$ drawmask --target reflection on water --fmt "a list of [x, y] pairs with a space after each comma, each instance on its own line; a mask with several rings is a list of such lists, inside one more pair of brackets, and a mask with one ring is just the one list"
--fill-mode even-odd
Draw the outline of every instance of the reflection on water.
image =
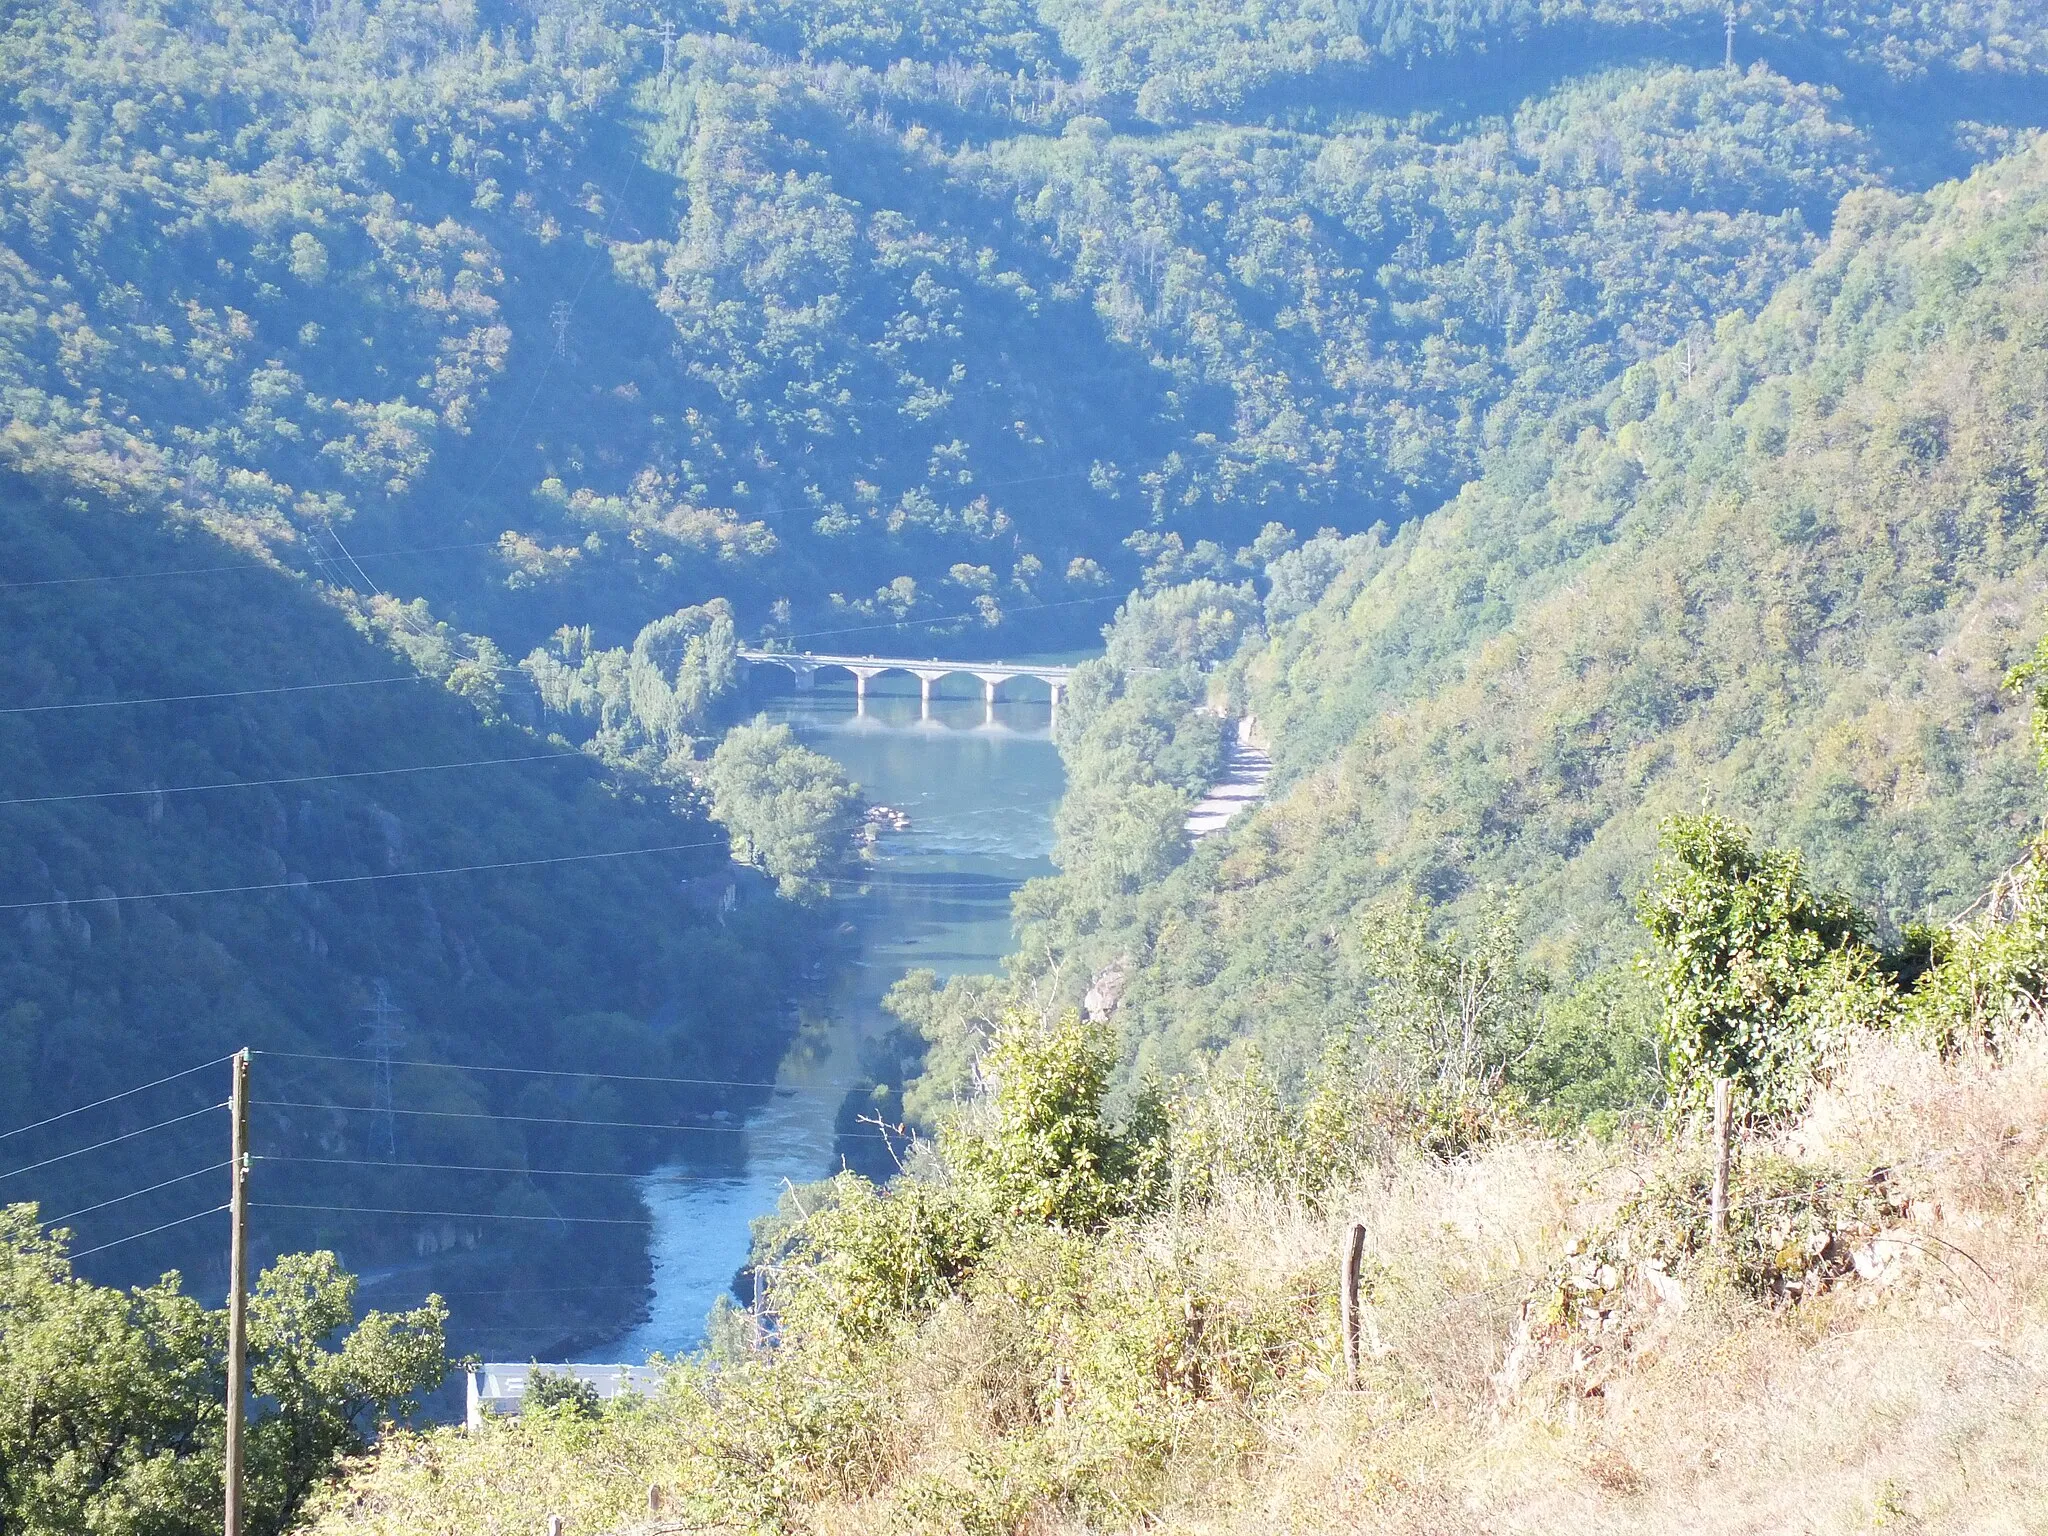
[[[989, 711], [973, 679], [948, 679], [923, 720], [914, 679], [891, 675], [874, 681], [858, 710], [850, 677], [837, 687], [822, 678], [814, 693], [761, 697], [757, 705], [770, 719], [790, 722], [806, 744], [839, 760], [871, 800], [909, 813], [910, 830], [882, 834], [866, 885], [834, 898], [859, 937], [859, 953], [822, 1003], [806, 1008], [796, 1043], [778, 1073], [776, 1094], [747, 1120], [738, 1171], [712, 1172], [680, 1165], [652, 1173], [641, 1186], [652, 1217], [653, 1297], [647, 1322], [590, 1358], [637, 1362], [652, 1352], [679, 1353], [700, 1344], [705, 1315], [746, 1259], [751, 1219], [772, 1209], [786, 1181], [801, 1184], [833, 1172], [834, 1120], [845, 1091], [857, 1081], [861, 1043], [894, 1025], [879, 1005], [884, 992], [906, 972], [923, 966], [948, 975], [994, 971], [1010, 947], [1010, 894], [1026, 879], [1051, 872], [1052, 814], [1063, 784], [1044, 688], [1025, 681], [1004, 686], [1025, 697], [1000, 699]], [[972, 688], [972, 696], [946, 697], [949, 690]]]

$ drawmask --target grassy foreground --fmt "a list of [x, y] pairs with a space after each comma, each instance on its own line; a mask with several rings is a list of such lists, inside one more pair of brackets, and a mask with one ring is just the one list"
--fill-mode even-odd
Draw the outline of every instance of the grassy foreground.
[[[321, 1532], [542, 1531], [551, 1512], [573, 1533], [777, 1528], [818, 1531], [1359, 1530], [1396, 1532], [2038, 1530], [2048, 1505], [2048, 1234], [2048, 1043], [2035, 1031], [2000, 1050], [1942, 1054], [1894, 1036], [1862, 1039], [1796, 1122], [1742, 1146], [1730, 1243], [1707, 1254], [1694, 1192], [1705, 1153], [1685, 1137], [1616, 1144], [1506, 1136], [1450, 1163], [1402, 1154], [1349, 1187], [1307, 1197], [1271, 1179], [1224, 1177], [1206, 1198], [1084, 1234], [1048, 1228], [1011, 1233], [941, 1300], [875, 1328], [791, 1327], [781, 1346], [679, 1367], [663, 1397], [586, 1417], [567, 1409], [463, 1433], [395, 1434], [330, 1490], [311, 1522]], [[1336, 1298], [1340, 1234], [1354, 1218], [1368, 1228], [1364, 1365], [1355, 1389], [1344, 1380]]]

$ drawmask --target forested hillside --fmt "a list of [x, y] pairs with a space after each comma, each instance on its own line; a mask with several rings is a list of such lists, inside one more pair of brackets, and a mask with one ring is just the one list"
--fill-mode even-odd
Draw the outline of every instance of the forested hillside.
[[[2022, 708], [2003, 680], [2039, 638], [2048, 569], [2038, 498], [2048, 470], [2043, 342], [2048, 334], [2048, 147], [2030, 151], [1918, 200], [1861, 192], [1844, 201], [1828, 251], [1755, 317], [1727, 317], [1710, 346], [1665, 352], [1526, 435], [1447, 507], [1393, 534], [1320, 539], [1267, 563], [1262, 616], [1253, 588], [1170, 588], [1126, 608], [1065, 726], [1076, 788], [1063, 815], [1063, 875], [1020, 897], [1026, 969], [1057, 972], [1073, 996], [1106, 967], [1128, 979], [1119, 1018], [1143, 1060], [1178, 1070], [1203, 1051], [1248, 1036], [1304, 1071], [1329, 1031], [1366, 1016], [1379, 985], [1373, 936], [1399, 893], [1473, 917], [1509, 902], [1517, 935], [1566, 988], [1591, 976], [1595, 1007], [1623, 1006], [1607, 966], [1635, 948], [1631, 906], [1663, 817], [1712, 803], [1805, 850], [1818, 878], [1870, 905], [1889, 929], [1959, 911], [2019, 849], [2041, 814]], [[1211, 703], [1256, 717], [1278, 760], [1276, 803], [1186, 855], [1178, 821], [1215, 762], [1215, 727], [1190, 768], [1185, 742]], [[1159, 782], [1157, 806], [1107, 787], [1135, 777]], [[1207, 654], [1171, 642], [1191, 632], [1207, 635]]]
[[[972, 630], [1045, 606], [1030, 632], [1087, 634], [1135, 569], [1221, 574], [1266, 521], [1360, 529], [1427, 510], [1473, 473], [1492, 442], [1766, 293], [1812, 257], [1840, 195], [1896, 174], [1963, 166], [2038, 113], [2038, 37], [1993, 5], [1900, 19], [1769, 8], [1746, 21], [1731, 74], [1705, 6], [1290, 7], [1005, 5], [687, 7], [657, 22], [598, 6], [342, 5], [297, 9], [240, 1], [224, 7], [44, 5], [13, 14], [0, 53], [11, 109], [3, 158], [9, 457], [118, 486], [165, 487], [177, 511], [335, 584], [414, 598], [519, 657], [567, 623], [616, 645], [653, 617], [724, 594], [744, 631], [804, 636], [961, 614]], [[1501, 75], [1483, 106], [1412, 68], [1431, 58]]]
[[[0, 805], [0, 1123], [10, 1129], [213, 1059], [218, 1064], [97, 1112], [8, 1140], [6, 1199], [37, 1198], [83, 1250], [216, 1206], [225, 1192], [228, 1122], [215, 1110], [16, 1178], [15, 1172], [222, 1102], [229, 1050], [255, 1046], [256, 1252], [329, 1246], [398, 1283], [369, 1297], [454, 1293], [457, 1343], [546, 1350], [632, 1315], [646, 1270], [644, 1210], [619, 1179], [524, 1177], [520, 1169], [638, 1170], [657, 1160], [730, 1161], [729, 1136], [561, 1127], [554, 1119], [672, 1124], [680, 1092], [594, 1082], [582, 1069], [752, 1082], [770, 1071], [788, 1034], [783, 1007], [811, 927], [763, 890], [725, 915], [684, 895], [689, 879], [724, 868], [726, 839], [686, 798], [611, 776], [564, 741], [539, 738], [503, 717], [497, 678], [472, 666], [448, 688], [409, 667], [407, 654], [274, 569], [241, 560], [206, 536], [176, 538], [89, 496], [58, 502], [11, 476], [0, 494], [0, 536], [10, 580], [0, 604], [8, 662], [0, 735], [6, 802]], [[92, 1273], [146, 1280], [178, 1262], [204, 1294], [225, 1287], [221, 1216], [88, 1259]], [[404, 1031], [399, 1057], [542, 1073], [398, 1070], [394, 1122], [364, 1112], [377, 1102], [366, 1042], [380, 1002]], [[694, 1089], [696, 1122], [745, 1095]], [[474, 1173], [413, 1173], [415, 1163], [467, 1164]], [[428, 1213], [357, 1216], [327, 1207]]]

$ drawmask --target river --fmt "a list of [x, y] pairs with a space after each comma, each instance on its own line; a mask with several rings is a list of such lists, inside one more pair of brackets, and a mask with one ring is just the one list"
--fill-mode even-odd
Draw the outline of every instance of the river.
[[[746, 1260], [752, 1219], [773, 1209], [786, 1182], [805, 1183], [833, 1172], [835, 1117], [845, 1092], [858, 1078], [862, 1042], [895, 1026], [880, 1004], [888, 988], [914, 968], [931, 968], [943, 977], [996, 971], [1011, 947], [1010, 896], [1026, 879], [1051, 872], [1052, 815], [1064, 783], [1044, 697], [998, 701], [988, 721], [978, 683], [956, 676], [945, 687], [974, 689], [973, 698], [935, 697], [930, 720], [922, 720], [914, 679], [891, 674], [873, 682], [864, 708], [857, 710], [850, 677], [837, 687], [823, 678], [810, 694], [764, 694], [752, 702], [770, 719], [788, 722], [806, 744], [841, 763], [871, 801], [906, 811], [910, 828], [880, 835], [868, 882], [833, 899], [858, 936], [858, 954], [820, 1002], [806, 1006], [799, 1035], [777, 1075], [777, 1091], [745, 1124], [741, 1170], [716, 1179], [682, 1166], [655, 1171], [640, 1186], [652, 1218], [653, 1291], [647, 1319], [623, 1338], [589, 1354], [592, 1360], [637, 1363], [653, 1353], [672, 1355], [698, 1347], [709, 1310]], [[758, 667], [751, 683], [757, 687], [782, 674]]]

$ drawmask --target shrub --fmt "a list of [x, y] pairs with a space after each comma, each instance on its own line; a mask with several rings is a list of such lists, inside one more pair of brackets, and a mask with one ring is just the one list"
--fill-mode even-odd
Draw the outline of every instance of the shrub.
[[2040, 1022], [2048, 1005], [2048, 913], [2043, 900], [2048, 875], [2043, 866], [2044, 843], [2037, 843], [2024, 859], [1995, 886], [1972, 917], [1926, 934], [1927, 966], [1906, 1000], [1905, 1017], [1913, 1032], [1948, 1053], [1973, 1042], [1999, 1049]]
[[1730, 1077], [1755, 1109], [1769, 1116], [1795, 1110], [1853, 1027], [1887, 1022], [1896, 1016], [1896, 997], [1867, 936], [1867, 920], [1843, 898], [1810, 890], [1796, 850], [1756, 847], [1749, 829], [1716, 814], [1666, 820], [1663, 829], [1663, 855], [1640, 902], [1640, 919], [1663, 953], [1649, 963], [1663, 990], [1667, 1069], [1673, 1099], [1683, 1105], [1703, 1102], [1713, 1080]]
[[602, 1411], [602, 1401], [594, 1384], [569, 1375], [541, 1371], [537, 1368], [530, 1374], [528, 1389], [522, 1404], [522, 1411], [559, 1414], [572, 1418], [595, 1419]]
[[981, 1068], [993, 1087], [983, 1114], [956, 1123], [942, 1139], [942, 1150], [965, 1184], [984, 1202], [1008, 1219], [1082, 1230], [1097, 1228], [1115, 1216], [1144, 1208], [1156, 1194], [1164, 1164], [1164, 1129], [1155, 1100], [1145, 1095], [1128, 1125], [1112, 1126], [1103, 1113], [1114, 1059], [1110, 1041], [1071, 1011], [1047, 1027], [1021, 1012], [1012, 1012], [999, 1025]]

